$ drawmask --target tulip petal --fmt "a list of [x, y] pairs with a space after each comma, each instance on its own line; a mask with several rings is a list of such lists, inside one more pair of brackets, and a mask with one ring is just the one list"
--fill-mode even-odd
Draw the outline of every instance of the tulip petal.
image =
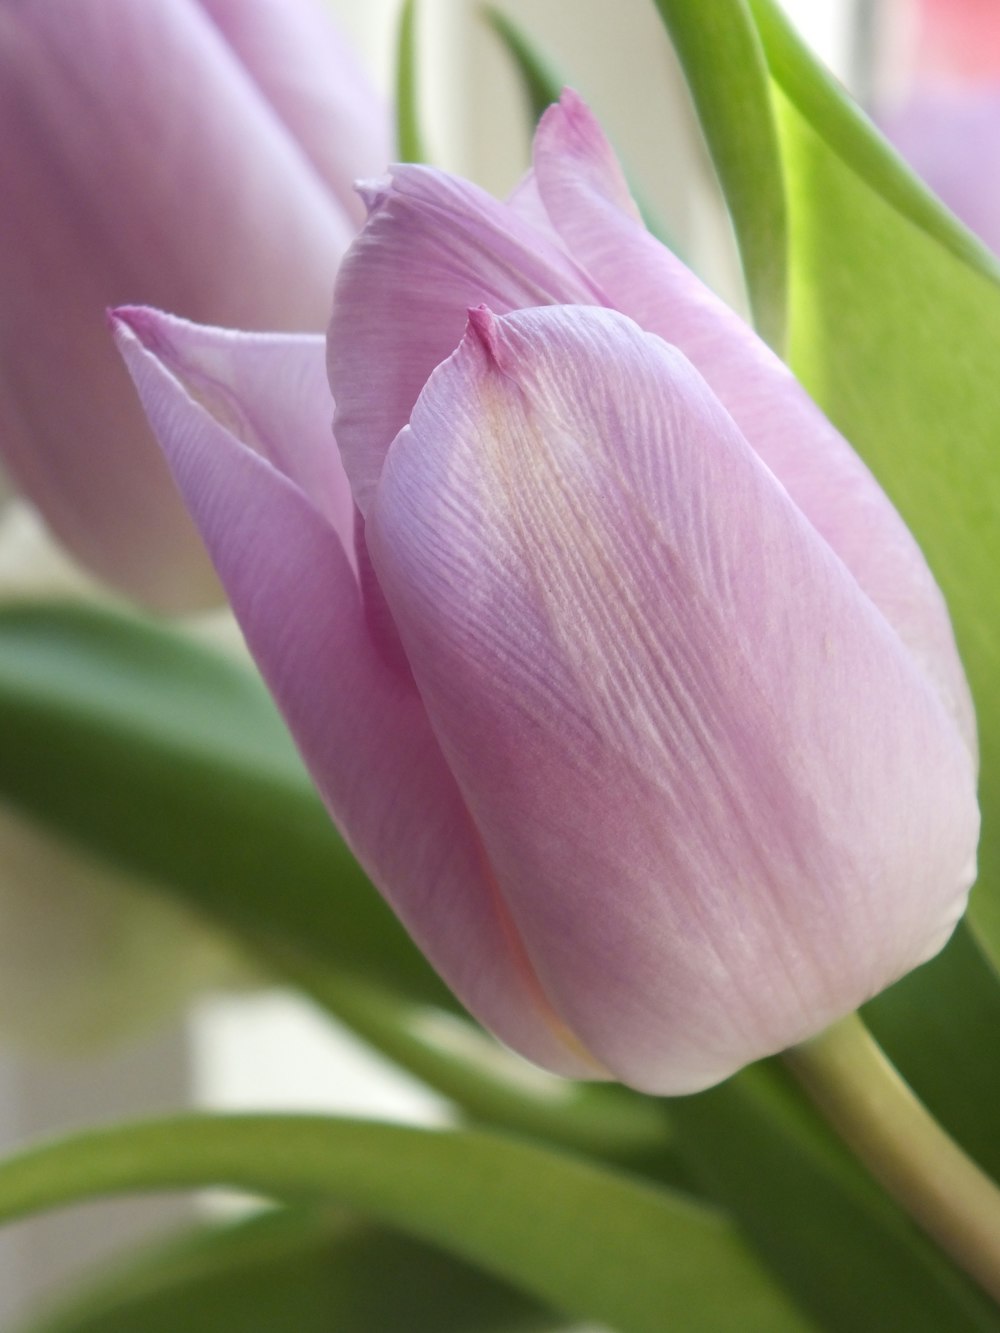
[[142, 307], [120, 307], [112, 318], [125, 321], [168, 372], [185, 386], [187, 394], [238, 439], [268, 461], [306, 495], [334, 529], [347, 553], [354, 551], [354, 505], [347, 479], [331, 436], [332, 405], [325, 369], [325, 339], [319, 334], [254, 334], [208, 327]]
[[389, 445], [407, 420], [429, 373], [456, 348], [464, 331], [467, 308], [485, 302], [502, 311], [554, 302], [601, 303], [601, 297], [557, 242], [477, 187], [428, 167], [402, 166], [369, 190], [370, 220], [349, 251], [338, 275], [329, 340], [329, 374], [336, 405], [335, 432], [360, 510], [366, 512]]
[[[187, 331], [181, 323], [153, 311], [130, 310], [116, 319], [117, 340], [182, 493], [201, 531], [249, 645], [328, 806], [362, 862], [420, 945], [459, 996], [503, 1038], [538, 1062], [571, 1075], [595, 1073], [552, 1027], [511, 944], [483, 867], [478, 841], [411, 682], [382, 658], [368, 632], [360, 592], [342, 539], [297, 481], [317, 474], [312, 460], [286, 467], [289, 452], [258, 448], [281, 410], [290, 447], [310, 449], [330, 419], [330, 400], [318, 404], [305, 395], [280, 397], [288, 383], [315, 384], [315, 347], [310, 340], [248, 340], [233, 334], [227, 355], [219, 332]], [[208, 347], [219, 379], [206, 399], [200, 371], [190, 383], [182, 378]], [[250, 442], [239, 434], [246, 422], [265, 423]], [[277, 387], [273, 412], [264, 403], [272, 384]], [[250, 393], [231, 411], [238, 391]]]
[[830, 545], [925, 667], [974, 748], [975, 726], [972, 705], [943, 598], [912, 535], [863, 463], [766, 344], [639, 223], [619, 166], [596, 120], [576, 95], [568, 91], [542, 118], [535, 140], [535, 176], [543, 202], [564, 243], [615, 307], [680, 349], [699, 370], [759, 456], [782, 483], [798, 507]]
[[219, 600], [219, 588], [104, 329], [104, 309], [123, 301], [162, 304], [198, 320], [240, 327], [321, 330], [326, 322], [335, 269], [352, 231], [344, 215], [204, 13], [189, 0], [75, 0], [71, 5], [21, 4], [0, 6], [0, 176], [6, 185], [0, 217], [0, 451], [19, 489], [40, 508], [58, 537], [99, 577], [164, 610]]
[[496, 318], [478, 311], [458, 352], [436, 371], [389, 454], [367, 525], [372, 559], [436, 733], [475, 822], [507, 907], [552, 1005], [591, 1052], [626, 1082], [655, 1093], [692, 1091], [822, 1028], [940, 947], [963, 908], [972, 877], [978, 822], [971, 760], [956, 728], [899, 638], [793, 504], [684, 356], [609, 310], [545, 308]]
[[201, 7], [206, 10], [247, 68], [253, 80], [278, 114], [353, 224], [360, 226], [364, 220], [364, 206], [354, 187], [355, 180], [385, 168], [392, 156], [390, 118], [384, 99], [378, 95], [346, 38], [340, 32], [327, 8], [313, 0], [200, 0]]

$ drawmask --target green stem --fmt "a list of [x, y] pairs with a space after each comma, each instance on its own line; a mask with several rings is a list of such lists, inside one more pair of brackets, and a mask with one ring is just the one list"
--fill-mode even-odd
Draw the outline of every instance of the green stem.
[[857, 1015], [850, 1015], [810, 1041], [786, 1053], [785, 1058], [814, 1101], [871, 1172], [946, 1253], [1000, 1303], [1000, 1190], [944, 1131], [894, 1069]]
[[396, 59], [396, 116], [397, 144], [400, 160], [405, 162], [422, 163], [430, 160], [423, 140], [420, 117], [419, 82], [416, 27], [416, 0], [404, 0], [399, 19]]

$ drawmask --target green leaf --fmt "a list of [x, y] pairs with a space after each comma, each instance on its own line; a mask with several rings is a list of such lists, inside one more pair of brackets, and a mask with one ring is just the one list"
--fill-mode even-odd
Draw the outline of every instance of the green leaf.
[[27, 1327], [23, 1333], [221, 1333], [224, 1329], [245, 1333], [380, 1333], [405, 1329], [409, 1333], [558, 1333], [564, 1322], [507, 1286], [435, 1248], [322, 1209], [273, 1210], [238, 1223], [207, 1228], [145, 1254], [61, 1308]]
[[1000, 694], [995, 685], [1000, 676], [1000, 468], [997, 463], [1000, 381], [996, 372], [996, 349], [1000, 342], [1000, 292], [995, 261], [904, 169], [796, 41], [768, 1], [753, 0], [772, 68], [788, 98], [779, 98], [781, 135], [787, 166], [791, 250], [791, 365], [810, 391], [869, 464], [922, 544], [949, 604], [977, 704], [982, 752], [981, 801], [984, 815], [980, 884], [972, 897], [971, 918], [994, 960], [1000, 959]]
[[453, 1013], [458, 1007], [350, 856], [324, 810], [260, 681], [240, 665], [161, 628], [94, 608], [44, 605], [0, 609], [0, 796], [112, 862], [122, 865], [232, 930], [279, 973], [296, 983], [382, 1051], [480, 1119], [628, 1161], [654, 1158], [661, 1172], [668, 1162], [667, 1129], [648, 1105], [615, 1088], [573, 1086], [533, 1069]]
[[633, 1168], [665, 1182], [685, 1186], [690, 1182], [671, 1150], [669, 1126], [657, 1102], [612, 1084], [572, 1082], [534, 1067], [498, 1043], [470, 1021], [453, 1014], [414, 1003], [398, 994], [353, 977], [294, 964], [281, 969], [300, 987], [386, 1057], [445, 1096], [478, 1124], [507, 1130]]
[[906, 1329], [908, 1333], [998, 1333], [1000, 1314], [913, 1226], [909, 1218], [877, 1188], [779, 1067], [772, 1064], [746, 1070], [735, 1079], [696, 1096], [669, 1102], [677, 1151], [688, 1162], [708, 1195], [727, 1208], [740, 1224], [764, 1263], [820, 1328], [835, 1333], [848, 1329]]
[[240, 665], [157, 626], [93, 607], [21, 604], [0, 609], [0, 797], [86, 848], [172, 891], [196, 908], [247, 937], [262, 936], [328, 966], [373, 977], [420, 1000], [451, 1007], [452, 999], [347, 851], [314, 791], [275, 709], [259, 680]]
[[747, 0], [764, 47], [769, 72], [798, 112], [824, 139], [830, 149], [864, 182], [907, 219], [962, 261], [995, 280], [1000, 279], [1000, 265], [983, 243], [949, 212], [872, 125], [860, 108], [846, 95], [841, 85], [810, 53], [775, 0]]
[[419, 91], [419, 65], [417, 43], [417, 0], [404, 0], [400, 10], [396, 60], [396, 95], [397, 145], [401, 161], [421, 164], [429, 161], [421, 126]]
[[107, 1193], [224, 1184], [264, 1196], [303, 1200], [326, 1198], [362, 1212], [478, 1266], [568, 1316], [607, 1323], [619, 1333], [660, 1333], [671, 1325], [691, 1333], [731, 1333], [736, 1318], [742, 1333], [800, 1333], [808, 1327], [754, 1260], [731, 1225], [720, 1214], [671, 1192], [647, 1187], [635, 1179], [511, 1139], [474, 1132], [441, 1131], [304, 1116], [197, 1116], [96, 1131], [31, 1150], [0, 1165], [0, 1218], [6, 1219]]
[[656, 7], [671, 37], [686, 77], [729, 210], [738, 242], [754, 321], [760, 334], [780, 352], [784, 344], [786, 308], [786, 222], [782, 164], [765, 56], [746, 0], [715, 0], [710, 4], [694, 5], [688, 0], [655, 0]]

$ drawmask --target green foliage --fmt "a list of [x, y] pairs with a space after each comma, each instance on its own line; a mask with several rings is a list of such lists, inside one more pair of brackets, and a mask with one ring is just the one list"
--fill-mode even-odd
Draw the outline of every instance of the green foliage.
[[401, 162], [421, 163], [429, 161], [421, 124], [419, 92], [419, 67], [417, 33], [418, 10], [416, 0], [403, 0], [399, 20], [396, 60], [396, 112], [397, 146]]
[[994, 1178], [1000, 1181], [1000, 1137], [997, 1133], [996, 1107], [1000, 1106], [1000, 987], [995, 971], [966, 923], [961, 923], [946, 949], [935, 959], [909, 975], [865, 1007], [865, 1021], [901, 1073], [934, 1116], [973, 1158]]
[[972, 898], [972, 922], [995, 960], [1000, 957], [1000, 602], [1000, 466], [1000, 381], [996, 373], [996, 348], [1000, 339], [1000, 292], [995, 261], [914, 178], [797, 41], [770, 0], [752, 0], [773, 74], [781, 88], [779, 121], [787, 171], [791, 248], [790, 358], [794, 370], [871, 467], [920, 541], [947, 598], [976, 700], [982, 749], [981, 802], [984, 816], [980, 884]]
[[270, 944], [350, 974], [371, 976], [414, 998], [447, 1006], [455, 1004], [348, 852], [318, 799], [270, 698], [250, 670], [163, 628], [93, 607], [20, 604], [0, 609], [0, 797], [93, 852], [157, 884], [251, 941], [260, 935]]
[[670, 1102], [677, 1150], [707, 1194], [730, 1211], [772, 1273], [820, 1328], [835, 1333], [850, 1329], [906, 1329], [910, 1333], [982, 1333], [1000, 1329], [1000, 1315], [912, 1224], [909, 1218], [879, 1190], [808, 1104], [779, 1065], [749, 1068], [733, 1080], [693, 1097]]
[[734, 225], [755, 324], [762, 337], [781, 352], [785, 334], [786, 282], [786, 225], [783, 171], [765, 58], [747, 0], [715, 0], [710, 4], [691, 5], [690, 0], [655, 0], [656, 7], [668, 30], [687, 80]]
[[432, 1247], [323, 1209], [273, 1210], [238, 1223], [208, 1227], [141, 1256], [23, 1331], [29, 1333], [232, 1333], [391, 1333], [558, 1333], [565, 1323], [507, 1286]]
[[196, 1116], [91, 1132], [27, 1152], [0, 1165], [0, 1219], [108, 1193], [224, 1184], [265, 1196], [304, 1202], [323, 1199], [361, 1211], [476, 1266], [569, 1317], [607, 1323], [619, 1333], [660, 1333], [669, 1326], [691, 1333], [731, 1333], [734, 1309], [745, 1333], [803, 1333], [808, 1327], [757, 1264], [730, 1223], [721, 1214], [666, 1190], [651, 1188], [629, 1177], [511, 1139], [474, 1132], [416, 1130], [408, 1127], [301, 1116]]

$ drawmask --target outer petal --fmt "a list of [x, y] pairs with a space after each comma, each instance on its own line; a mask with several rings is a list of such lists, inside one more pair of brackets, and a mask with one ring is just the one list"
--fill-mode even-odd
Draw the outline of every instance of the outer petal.
[[113, 328], [123, 321], [135, 331], [140, 331], [143, 344], [184, 386], [188, 395], [231, 433], [295, 483], [334, 528], [347, 552], [353, 552], [354, 503], [331, 433], [332, 404], [325, 372], [325, 338], [320, 334], [254, 334], [203, 326], [140, 307], [122, 307], [112, 315]]
[[822, 1028], [939, 948], [962, 910], [972, 877], [978, 824], [972, 765], [959, 733], [898, 637], [755, 455], [699, 376], [681, 355], [616, 313], [545, 308], [496, 319], [481, 311], [460, 350], [436, 372], [391, 451], [367, 525], [372, 558], [436, 732], [477, 826], [510, 912], [551, 1002], [588, 1048], [622, 1079], [651, 1092], [690, 1092]]
[[159, 302], [192, 317], [251, 328], [323, 328], [335, 270], [350, 230], [341, 211], [201, 9], [189, 0], [76, 0], [70, 5], [0, 3], [0, 177], [5, 182], [0, 227], [0, 449], [17, 485], [41, 508], [57, 534], [93, 571], [135, 595], [167, 609], [219, 596], [217, 587], [103, 327], [104, 308], [126, 300]]
[[354, 225], [361, 226], [365, 209], [354, 187], [355, 180], [383, 171], [392, 157], [390, 119], [384, 100], [378, 95], [356, 55], [324, 6], [313, 0], [200, 0], [248, 71]]
[[[282, 400], [289, 449], [305, 450], [308, 459], [280, 470], [291, 454], [264, 456], [238, 434], [244, 421], [276, 420], [271, 388], [295, 377], [288, 358], [303, 357], [300, 383], [314, 384], [315, 347], [304, 341], [247, 344], [242, 338], [196, 330], [151, 311], [130, 311], [118, 323], [117, 338], [178, 485], [198, 524], [247, 640], [329, 807], [361, 860], [426, 953], [462, 998], [502, 1037], [539, 1062], [567, 1073], [593, 1073], [553, 1029], [500, 919], [477, 839], [410, 679], [385, 662], [369, 637], [356, 579], [341, 538], [297, 481], [314, 472], [309, 453], [327, 427], [331, 404], [305, 394]], [[206, 404], [200, 376], [185, 378], [212, 343], [218, 380]], [[240, 412], [217, 418], [212, 411], [239, 392]], [[264, 370], [268, 354], [273, 358], [274, 378]], [[252, 357], [249, 368], [239, 365], [246, 352]]]
[[535, 139], [535, 174], [542, 199], [565, 244], [614, 306], [679, 348], [699, 370], [765, 464], [774, 472], [804, 515], [834, 549], [931, 675], [974, 747], [975, 728], [973, 710], [944, 601], [911, 534], [862, 462], [768, 346], [637, 221], [619, 166], [595, 119], [575, 94], [568, 92], [543, 117]]
[[390, 443], [406, 421], [429, 374], [457, 345], [464, 330], [466, 308], [484, 302], [501, 311], [553, 302], [600, 303], [600, 295], [553, 237], [473, 185], [430, 168], [405, 165], [369, 190], [370, 219], [348, 254], [338, 276], [328, 345], [330, 380], [337, 406], [335, 430], [359, 508], [365, 513]]

